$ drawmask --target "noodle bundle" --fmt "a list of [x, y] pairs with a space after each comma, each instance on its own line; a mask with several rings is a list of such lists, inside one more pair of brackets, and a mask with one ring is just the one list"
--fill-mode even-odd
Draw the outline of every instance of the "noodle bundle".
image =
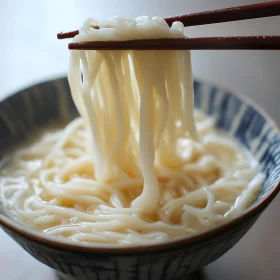
[[[73, 121], [64, 129], [50, 129], [26, 147], [19, 149], [8, 158], [0, 172], [0, 189], [1, 201], [15, 219], [19, 219], [29, 226], [48, 234], [83, 242], [123, 244], [144, 244], [165, 241], [208, 230], [242, 213], [254, 200], [264, 179], [257, 162], [250, 154], [229, 137], [216, 129], [214, 120], [193, 109], [194, 100], [190, 52], [186, 51], [98, 51], [76, 50], [71, 52], [69, 71], [69, 81], [73, 99], [81, 117]], [[169, 27], [162, 18], [139, 17], [135, 19], [117, 17], [101, 22], [91, 19], [86, 21], [73, 41], [80, 42], [95, 40], [117, 40], [183, 37], [183, 26], [178, 22]], [[93, 25], [98, 25], [103, 29], [93, 30]]]

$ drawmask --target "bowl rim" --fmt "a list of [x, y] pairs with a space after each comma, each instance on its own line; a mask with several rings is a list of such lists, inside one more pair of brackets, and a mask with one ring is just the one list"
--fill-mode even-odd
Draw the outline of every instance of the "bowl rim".
[[[0, 212], [0, 226], [5, 228], [36, 243], [39, 243], [48, 247], [80, 253], [88, 253], [98, 255], [136, 255], [158, 253], [160, 252], [173, 250], [205, 241], [225, 232], [229, 230], [233, 227], [261, 213], [271, 202], [276, 196], [280, 190], [280, 178], [265, 197], [254, 205], [249, 207], [240, 215], [232, 219], [209, 230], [161, 243], [157, 243], [144, 245], [130, 245], [116, 244], [112, 245], [92, 243], [80, 243], [69, 240], [69, 239], [50, 236], [47, 235], [32, 229], [7, 216]], [[214, 84], [199, 78], [200, 79], [194, 79], [203, 85], [215, 87], [222, 90], [224, 92], [228, 92], [232, 95], [237, 97], [244, 103], [251, 106], [264, 117], [274, 130], [280, 135], [280, 132], [276, 124], [268, 114], [258, 105], [249, 98], [238, 94], [217, 83]], [[27, 90], [33, 87], [48, 83], [53, 83], [59, 80], [65, 79], [65, 76], [59, 78], [47, 80], [46, 81], [34, 84], [7, 97], [0, 101], [1, 103], [13, 96], [20, 94], [22, 91]]]

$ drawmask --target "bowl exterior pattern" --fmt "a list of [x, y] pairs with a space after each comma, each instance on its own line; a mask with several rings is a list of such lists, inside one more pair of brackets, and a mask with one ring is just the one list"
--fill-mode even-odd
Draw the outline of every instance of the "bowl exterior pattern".
[[[107, 279], [117, 279], [121, 280], [132, 279], [144, 280], [173, 279], [185, 273], [196, 270], [215, 260], [231, 248], [248, 230], [254, 223], [267, 205], [264, 205], [249, 215], [224, 228], [193, 242], [181, 242], [182, 246], [167, 247], [163, 245], [158, 251], [134, 253], [123, 253], [105, 254], [103, 249], [92, 251], [80, 251], [55, 245], [51, 241], [47, 242], [36, 240], [27, 235], [22, 235], [6, 225], [2, 225], [3, 229], [21, 246], [34, 257], [47, 265], [64, 273], [72, 275], [80, 279], [100, 280]], [[252, 106], [229, 92], [196, 81], [194, 85], [195, 95], [195, 107], [205, 113], [214, 117], [219, 128], [230, 134], [248, 148], [260, 162], [266, 178], [261, 191], [254, 204], [260, 201], [269, 195], [279, 181], [280, 143], [280, 137], [277, 130], [266, 117]], [[63, 121], [67, 122], [77, 116], [77, 112], [71, 98], [67, 78], [61, 78], [31, 87], [12, 96], [0, 103], [0, 160], [6, 151], [24, 139], [33, 131], [51, 121]], [[0, 214], [3, 210], [0, 204]]]

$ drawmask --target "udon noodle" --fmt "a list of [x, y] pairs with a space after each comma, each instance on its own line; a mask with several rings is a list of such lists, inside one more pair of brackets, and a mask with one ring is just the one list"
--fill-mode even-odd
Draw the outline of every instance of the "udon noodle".
[[[248, 152], [232, 139], [215, 128], [215, 120], [193, 110], [193, 92], [190, 53], [185, 51], [79, 51], [71, 51], [69, 79], [73, 99], [81, 117], [73, 121], [64, 129], [49, 129], [30, 144], [12, 154], [3, 161], [0, 176], [0, 187], [1, 201], [12, 216], [30, 227], [51, 235], [65, 237], [82, 242], [125, 244], [135, 243], [144, 244], [170, 240], [210, 229], [242, 213], [256, 198], [263, 180], [258, 163]], [[116, 40], [183, 37], [183, 27], [181, 23], [174, 23], [170, 29], [163, 19], [144, 17], [132, 19], [119, 17], [101, 22], [87, 20], [73, 41], [80, 42], [94, 40]], [[98, 25], [103, 29], [97, 30], [90, 27]]]

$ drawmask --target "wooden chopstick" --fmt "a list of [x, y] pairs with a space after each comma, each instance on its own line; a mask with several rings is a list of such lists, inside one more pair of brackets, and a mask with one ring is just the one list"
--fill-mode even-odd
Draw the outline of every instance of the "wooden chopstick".
[[57, 36], [58, 39], [65, 39], [72, 38], [79, 34], [79, 30], [74, 30], [76, 31], [64, 32], [58, 33]]
[[170, 25], [175, 21], [181, 21], [185, 26], [196, 26], [217, 23], [227, 22], [259, 18], [267, 17], [276, 16], [280, 15], [280, 1], [272, 1], [274, 2], [269, 2], [249, 5], [234, 7], [223, 9], [203, 12], [186, 15], [182, 15], [165, 18], [166, 22]]
[[[280, 15], [280, 1], [272, 1], [274, 2], [269, 2], [257, 4], [241, 6], [224, 9], [203, 12], [199, 13], [187, 14], [165, 18], [166, 22], [171, 26], [174, 21], [180, 21], [186, 26], [193, 26], [210, 24], [226, 22], [243, 20], [257, 18], [276, 16]], [[59, 40], [60, 39], [71, 38], [79, 34], [79, 30], [64, 33], [62, 32], [56, 35]], [[99, 29], [98, 25], [93, 27], [94, 28]]]
[[209, 37], [201, 38], [159, 39], [140, 40], [120, 41], [97, 41], [78, 43], [72, 43], [68, 44], [68, 48], [72, 50], [143, 50], [280, 50], [280, 36], [245, 36], [243, 37]]

